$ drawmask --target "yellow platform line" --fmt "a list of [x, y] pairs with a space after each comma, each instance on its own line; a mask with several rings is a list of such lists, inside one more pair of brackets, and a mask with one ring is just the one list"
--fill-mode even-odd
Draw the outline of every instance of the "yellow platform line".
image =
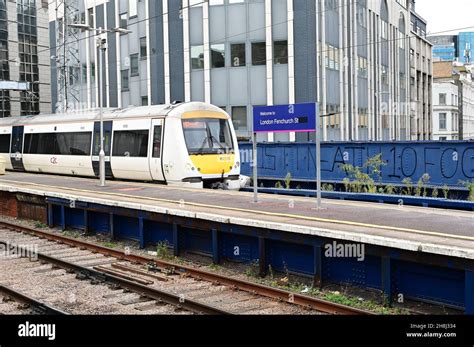
[[[319, 222], [376, 229], [385, 230], [389, 230], [414, 234], [439, 237], [469, 241], [474, 241], [474, 237], [441, 233], [414, 229], [380, 225], [357, 222], [349, 221], [345, 221], [315, 217], [292, 214], [287, 214], [272, 212], [237, 208], [191, 202], [185, 202], [185, 205], [206, 208], [232, 211], [236, 212], [251, 213], [269, 216], [298, 219], [309, 221]], [[39, 187], [54, 188], [61, 190], [67, 190], [75, 192], [100, 194], [124, 198], [143, 199], [141, 200], [155, 201], [176, 204], [181, 204], [182, 200], [173, 200], [169, 199], [138, 196], [124, 194], [111, 192], [99, 192], [91, 190], [66, 187], [60, 187], [47, 185], [36, 183], [31, 183], [21, 182], [22, 184], [35, 186]], [[8, 180], [4, 180], [0, 179], [0, 182], [6, 182], [18, 185], [20, 182]]]

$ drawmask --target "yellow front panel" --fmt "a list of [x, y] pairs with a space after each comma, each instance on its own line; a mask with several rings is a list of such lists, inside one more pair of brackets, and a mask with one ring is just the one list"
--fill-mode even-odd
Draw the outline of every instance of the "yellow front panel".
[[190, 157], [195, 167], [199, 169], [201, 174], [209, 174], [220, 175], [223, 173], [227, 173], [231, 171], [233, 167], [235, 160], [235, 154], [213, 154], [211, 155], [191, 155]]

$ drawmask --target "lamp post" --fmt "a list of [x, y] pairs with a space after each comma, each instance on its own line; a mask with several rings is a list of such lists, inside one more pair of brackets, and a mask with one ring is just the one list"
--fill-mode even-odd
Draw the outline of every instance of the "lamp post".
[[102, 84], [103, 68], [103, 58], [105, 55], [107, 48], [107, 40], [106, 33], [117, 33], [128, 34], [132, 31], [121, 28], [108, 29], [98, 28], [93, 28], [85, 24], [70, 24], [69, 26], [73, 28], [95, 32], [95, 35], [97, 35], [96, 42], [97, 47], [101, 52], [98, 57], [99, 73], [99, 102], [98, 100], [100, 119], [100, 141], [99, 164], [99, 169], [100, 187], [105, 187], [106, 183], [105, 174], [105, 161], [104, 138], [103, 109], [103, 88]]
[[100, 187], [105, 187], [105, 161], [104, 138], [103, 115], [103, 88], [102, 84], [103, 70], [102, 63], [103, 65], [103, 57], [107, 49], [107, 43], [106, 38], [102, 37], [102, 28], [98, 28], [99, 35], [97, 38], [97, 47], [99, 50], [99, 83], [99, 99], [100, 121], [100, 142], [99, 163], [99, 167]]

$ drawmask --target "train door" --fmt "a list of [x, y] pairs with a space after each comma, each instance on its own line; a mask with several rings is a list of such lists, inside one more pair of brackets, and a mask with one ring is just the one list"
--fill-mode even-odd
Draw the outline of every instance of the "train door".
[[12, 130], [12, 137], [10, 155], [11, 163], [14, 171], [25, 171], [23, 163], [23, 144], [24, 130], [24, 126], [14, 126]]
[[163, 128], [164, 124], [163, 119], [152, 119], [152, 143], [151, 154], [149, 157], [149, 163], [152, 179], [155, 181], [165, 181], [162, 168], [162, 160]]
[[[111, 150], [112, 125], [112, 121], [103, 121], [104, 131], [104, 140], [105, 162], [105, 169], [106, 177], [113, 178], [113, 173], [112, 173], [110, 160], [111, 156], [110, 154]], [[100, 143], [100, 122], [95, 122], [94, 127], [93, 145], [92, 158], [92, 163], [95, 176], [99, 178], [99, 165]]]

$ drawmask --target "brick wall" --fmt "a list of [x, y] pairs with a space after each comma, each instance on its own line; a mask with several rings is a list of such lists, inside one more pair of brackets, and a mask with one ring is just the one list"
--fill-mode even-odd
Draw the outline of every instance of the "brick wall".
[[15, 194], [10, 193], [6, 192], [0, 192], [0, 215], [14, 217], [16, 218], [18, 215], [18, 203]]

